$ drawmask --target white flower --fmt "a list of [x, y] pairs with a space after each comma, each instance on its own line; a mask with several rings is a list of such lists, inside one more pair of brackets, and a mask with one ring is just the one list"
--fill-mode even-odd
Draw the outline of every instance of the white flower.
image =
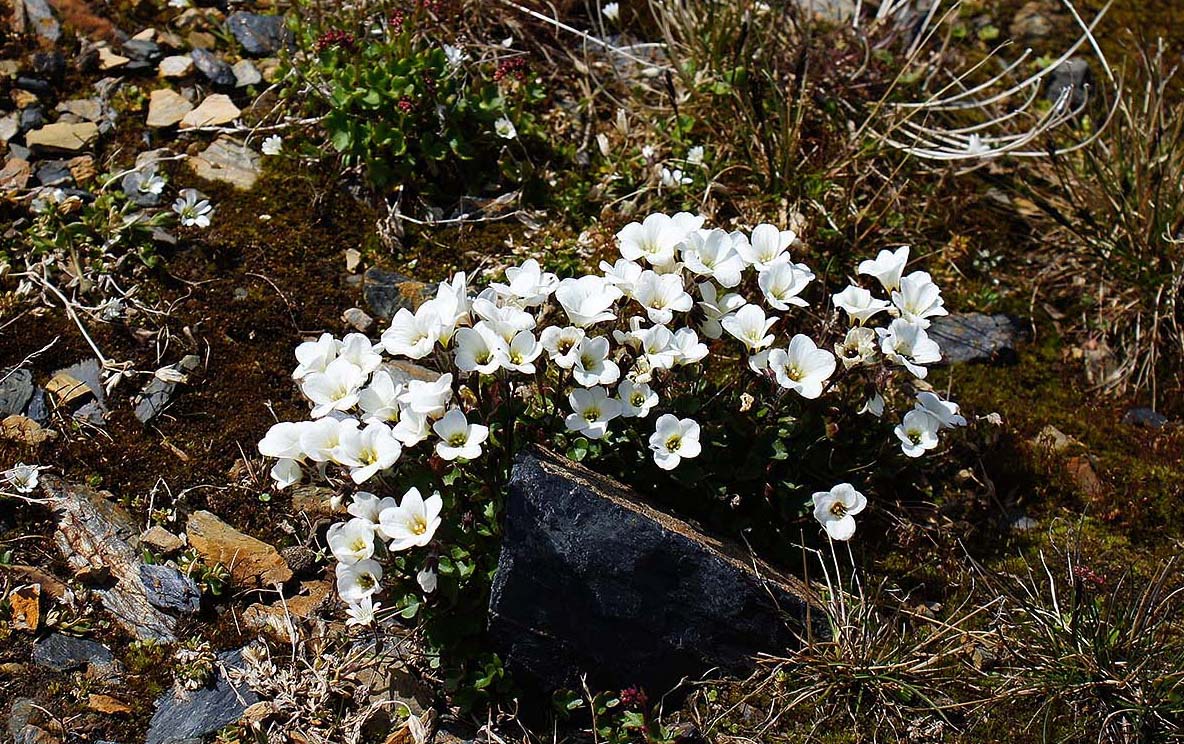
[[783, 311], [788, 310], [790, 305], [805, 307], [809, 304], [798, 296], [815, 277], [805, 264], [794, 264], [786, 257], [770, 263], [758, 278], [758, 284], [768, 304], [775, 309]]
[[19, 493], [30, 493], [38, 487], [39, 481], [39, 473], [42, 467], [18, 462], [11, 468], [3, 472], [4, 481]]
[[913, 322], [926, 329], [930, 323], [928, 318], [948, 314], [944, 307], [939, 288], [933, 282], [930, 275], [923, 271], [917, 271], [901, 278], [899, 291], [893, 291], [891, 295], [893, 303], [899, 311], [902, 318]]
[[329, 333], [324, 333], [315, 341], [306, 341], [297, 346], [295, 353], [298, 364], [292, 375], [294, 379], [301, 379], [311, 373], [316, 372], [324, 372], [329, 363], [337, 358], [340, 343]]
[[542, 354], [543, 348], [538, 342], [532, 332], [528, 330], [523, 330], [515, 334], [507, 349], [506, 356], [502, 363], [504, 368], [528, 375], [536, 373], [536, 368], [534, 361]]
[[776, 226], [769, 224], [762, 224], [753, 229], [750, 240], [737, 243], [737, 249], [746, 263], [754, 267], [759, 271], [764, 271], [780, 258], [785, 255], [788, 248], [796, 239], [795, 233], [791, 230], [780, 231]]
[[439, 340], [443, 345], [447, 345], [457, 325], [468, 321], [469, 301], [467, 291], [467, 277], [465, 271], [455, 273], [451, 280], [439, 283], [436, 297], [422, 304], [416, 312], [434, 315], [440, 322]]
[[639, 278], [632, 294], [633, 298], [646, 309], [650, 322], [657, 324], [665, 324], [673, 320], [673, 312], [688, 312], [693, 306], [693, 299], [683, 289], [681, 274], [658, 274], [652, 271], [645, 271]]
[[427, 439], [431, 433], [429, 418], [426, 414], [421, 414], [405, 409], [400, 412], [399, 422], [393, 427], [392, 434], [406, 447], [411, 447]]
[[300, 447], [305, 456], [317, 463], [332, 461], [334, 453], [340, 445], [342, 435], [357, 428], [359, 422], [352, 418], [339, 420], [332, 417], [327, 417], [314, 421], [300, 423]]
[[528, 307], [542, 304], [558, 287], [559, 281], [557, 276], [550, 272], [543, 272], [537, 260], [528, 258], [520, 267], [510, 267], [506, 269], [507, 284], [491, 283], [491, 288], [504, 297]]
[[361, 484], [377, 473], [394, 465], [401, 455], [403, 449], [388, 425], [378, 422], [372, 422], [363, 429], [350, 431], [343, 434], [338, 450], [340, 456], [336, 458], [340, 464], [350, 467], [350, 476], [355, 483]]
[[624, 380], [619, 385], [617, 391], [617, 397], [620, 403], [620, 416], [627, 418], [646, 418], [651, 410], [659, 403], [659, 396], [652, 390], [648, 384]]
[[436, 452], [443, 460], [450, 461], [461, 458], [471, 461], [481, 456], [481, 444], [485, 442], [489, 434], [488, 427], [478, 424], [469, 424], [465, 414], [458, 408], [452, 408], [440, 419], [433, 424], [432, 428], [441, 440], [436, 446]]
[[703, 222], [702, 217], [683, 212], [672, 216], [660, 213], [651, 214], [641, 223], [634, 222], [627, 225], [617, 233], [621, 254], [624, 258], [635, 261], [644, 258], [653, 266], [666, 266], [674, 262], [676, 248], [691, 232], [700, 228]]
[[374, 351], [374, 346], [365, 334], [357, 333], [351, 333], [346, 335], [339, 346], [338, 358], [346, 360], [358, 367], [364, 374], [369, 374], [378, 369], [382, 362], [382, 356]]
[[940, 348], [937, 343], [930, 338], [921, 326], [904, 319], [894, 319], [887, 330], [877, 327], [876, 332], [880, 336], [881, 350], [888, 359], [904, 366], [915, 376], [924, 379], [928, 370], [922, 365], [939, 362], [941, 358]]
[[637, 352], [640, 358], [644, 360], [647, 370], [672, 368], [677, 360], [677, 350], [672, 347], [674, 335], [665, 325], [654, 325], [648, 328], [641, 328], [642, 319], [634, 316], [630, 321], [630, 332], [614, 331], [614, 337], [618, 343], [624, 343]]
[[392, 319], [391, 324], [381, 335], [381, 344], [390, 355], [403, 356], [413, 359], [420, 359], [428, 355], [440, 339], [444, 329], [441, 317], [429, 303], [424, 303], [415, 314], [405, 308], [400, 308]]
[[281, 136], [274, 134], [264, 138], [261, 146], [261, 150], [264, 155], [273, 156], [280, 154], [283, 149], [283, 141]]
[[399, 505], [385, 508], [380, 512], [378, 532], [392, 541], [389, 546], [391, 551], [397, 552], [414, 547], [426, 546], [432, 539], [441, 522], [440, 514], [443, 504], [440, 493], [434, 493], [425, 501], [417, 488], [412, 487], [404, 495]]
[[157, 195], [161, 194], [166, 183], [165, 179], [156, 172], [155, 167], [151, 167], [145, 171], [138, 185], [138, 190], [142, 193]]
[[874, 276], [881, 284], [885, 290], [892, 291], [898, 288], [902, 274], [909, 257], [909, 246], [902, 246], [894, 251], [886, 249], [880, 251], [874, 260], [863, 260], [856, 269], [859, 274]]
[[583, 386], [588, 387], [602, 384], [606, 385], [614, 383], [620, 378], [620, 370], [617, 364], [608, 358], [611, 351], [609, 340], [605, 337], [586, 337], [580, 342], [572, 370], [573, 377]]
[[333, 411], [346, 411], [358, 403], [358, 391], [366, 379], [366, 374], [353, 363], [345, 359], [338, 358], [329, 364], [324, 372], [308, 374], [303, 380], [301, 386], [302, 391], [314, 404], [311, 414], [313, 418], [319, 418]]
[[707, 231], [694, 231], [688, 235], [682, 250], [682, 258], [687, 268], [696, 274], [709, 277], [725, 288], [732, 288], [740, 283], [745, 263], [735, 246], [746, 241], [741, 233], [729, 234], [719, 228]]
[[382, 509], [396, 505], [395, 500], [390, 497], [380, 498], [369, 492], [359, 491], [354, 494], [351, 503], [347, 509], [347, 513], [354, 517], [367, 520], [374, 525], [378, 524], [380, 514]]
[[940, 427], [940, 422], [935, 416], [922, 409], [915, 409], [905, 413], [901, 423], [893, 430], [902, 444], [902, 450], [906, 456], [915, 458], [922, 456], [925, 452], [934, 448], [938, 445], [937, 433]]
[[821, 395], [824, 385], [836, 368], [836, 360], [832, 353], [816, 346], [813, 340], [803, 334], [797, 334], [791, 340], [787, 350], [774, 349], [769, 352], [768, 367], [774, 371], [778, 384], [785, 388], [795, 391], [804, 398], [815, 399]]
[[400, 419], [400, 408], [398, 399], [403, 391], [403, 385], [396, 383], [387, 370], [378, 370], [372, 375], [369, 385], [358, 392], [358, 404], [364, 413], [366, 421], [375, 421], [397, 423]]
[[708, 351], [706, 344], [700, 342], [697, 334], [691, 328], [682, 328], [675, 332], [669, 349], [676, 356], [676, 364], [683, 365], [696, 363], [707, 357]]
[[461, 49], [453, 45], [443, 44], [447, 67], [454, 69], [459, 68], [470, 56]]
[[667, 188], [672, 188], [693, 183], [693, 178], [684, 175], [682, 170], [676, 168], [670, 169], [666, 167], [662, 167], [659, 172], [659, 178], [662, 185]]
[[603, 16], [608, 20], [612, 22], [617, 22], [619, 18], [619, 4], [616, 2], [611, 2], [603, 5], [602, 12]]
[[688, 165], [702, 165], [704, 161], [704, 156], [705, 152], [703, 146], [693, 146], [688, 149], [686, 160]]
[[640, 153], [644, 159], [648, 160], [652, 159], [655, 153], [655, 149], [650, 145], [646, 145], [641, 148]]
[[777, 317], [767, 318], [762, 308], [756, 305], [749, 304], [741, 307], [734, 313], [723, 318], [721, 322], [722, 328], [730, 334], [745, 344], [749, 351], [758, 351], [772, 344], [776, 337], [767, 332], [777, 321]]
[[870, 291], [854, 285], [849, 285], [842, 291], [831, 296], [833, 304], [847, 313], [853, 324], [864, 324], [873, 316], [889, 308], [891, 304], [884, 300], [874, 299]]
[[604, 261], [600, 262], [600, 268], [604, 273], [605, 280], [616, 287], [625, 294], [632, 295], [634, 289], [644, 270], [642, 266], [635, 262], [622, 258], [611, 265]]
[[375, 621], [375, 613], [381, 607], [381, 603], [374, 603], [371, 597], [367, 596], [357, 602], [347, 604], [346, 613], [347, 618], [346, 623], [347, 626], [371, 626]]
[[298, 459], [303, 456], [301, 441], [302, 428], [301, 424], [294, 422], [280, 422], [273, 425], [256, 447], [264, 457]]
[[512, 121], [508, 118], [503, 116], [496, 121], [494, 126], [496, 135], [501, 138], [511, 140], [517, 138], [517, 131]]
[[704, 318], [699, 327], [706, 337], [714, 340], [721, 338], [723, 331], [721, 320], [747, 303], [741, 295], [734, 293], [728, 293], [720, 297], [717, 288], [710, 282], [705, 282], [698, 285], [701, 301], [697, 303], [703, 314]]
[[856, 366], [870, 364], [874, 361], [877, 351], [877, 335], [873, 329], [860, 326], [849, 328], [843, 341], [834, 345], [836, 354], [842, 362], [845, 369], [849, 369]]
[[571, 369], [578, 359], [580, 342], [585, 338], [585, 331], [579, 327], [570, 326], [563, 328], [551, 326], [544, 329], [540, 337], [540, 342], [543, 348], [547, 351], [550, 358], [558, 367], [565, 369]]
[[399, 401], [405, 408], [415, 414], [432, 418], [436, 418], [443, 415], [446, 405], [452, 396], [452, 387], [453, 378], [451, 373], [447, 373], [430, 382], [415, 380], [409, 381], [404, 391], [399, 397]]
[[825, 529], [829, 537], [834, 540], [846, 541], [853, 536], [856, 526], [854, 516], [865, 510], [867, 499], [849, 483], [840, 483], [828, 491], [813, 493], [814, 517]]
[[700, 435], [700, 425], [691, 418], [680, 419], [672, 414], [663, 414], [656, 421], [654, 434], [649, 438], [649, 445], [655, 462], [660, 469], [671, 470], [677, 467], [683, 458], [694, 458], [701, 452]]
[[438, 583], [438, 573], [429, 566], [425, 566], [416, 575], [417, 582], [425, 594], [431, 594], [437, 589]]
[[569, 278], [561, 281], [555, 293], [556, 298], [567, 314], [573, 325], [584, 328], [590, 325], [615, 318], [615, 314], [609, 310], [621, 296], [621, 291], [601, 277], [593, 275], [586, 275], [576, 279]]
[[329, 529], [327, 535], [327, 543], [335, 559], [340, 563], [351, 564], [371, 558], [374, 552], [374, 523], [369, 520], [355, 517], [347, 522], [333, 524]]
[[881, 418], [885, 408], [885, 401], [881, 394], [876, 393], [868, 399], [857, 413], [861, 415], [867, 413], [877, 418]]
[[455, 334], [455, 362], [458, 369], [463, 372], [478, 372], [482, 374], [492, 374], [497, 371], [508, 354], [508, 346], [503, 338], [492, 330], [483, 320], [471, 328], [459, 328]]
[[357, 604], [370, 597], [380, 590], [383, 573], [381, 564], [373, 559], [365, 559], [352, 564], [338, 563], [335, 569], [338, 593], [342, 600], [349, 604]]
[[274, 464], [269, 473], [274, 482], [277, 489], [281, 490], [295, 484], [300, 482], [303, 478], [303, 471], [298, 461], [294, 459], [285, 458], [281, 458]]
[[214, 210], [210, 203], [200, 193], [193, 189], [183, 189], [171, 209], [178, 215], [181, 225], [188, 227], [196, 226], [202, 228], [208, 227], [211, 222], [211, 216]]
[[965, 426], [968, 421], [960, 414], [958, 404], [950, 401], [945, 401], [932, 392], [924, 391], [918, 393], [915, 408], [930, 414], [937, 420], [941, 428], [948, 428]]
[[607, 396], [606, 390], [600, 386], [588, 389], [573, 389], [568, 397], [573, 413], [566, 416], [565, 423], [568, 430], [579, 432], [592, 439], [600, 439], [606, 434], [608, 422], [621, 414], [621, 402]]

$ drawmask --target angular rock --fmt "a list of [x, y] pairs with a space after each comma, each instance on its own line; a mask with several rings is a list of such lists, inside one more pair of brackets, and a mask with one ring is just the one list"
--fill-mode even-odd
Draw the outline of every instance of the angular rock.
[[73, 178], [70, 170], [65, 161], [45, 161], [37, 167], [36, 175], [37, 181], [43, 186], [50, 187], [55, 186], [72, 185]]
[[89, 146], [97, 139], [99, 133], [97, 125], [91, 122], [65, 123], [56, 122], [27, 133], [26, 138], [26, 145], [33, 149], [37, 148], [76, 151]]
[[19, 133], [19, 115], [14, 112], [6, 115], [0, 118], [0, 144], [5, 144]]
[[32, 175], [32, 168], [30, 163], [26, 160], [18, 158], [9, 158], [0, 172], [0, 189], [7, 189], [18, 190], [26, 187]]
[[698, 677], [714, 667], [741, 674], [750, 669], [756, 653], [780, 651], [797, 643], [790, 622], [800, 627], [810, 618], [808, 588], [733, 546], [705, 535], [688, 524], [651, 508], [620, 484], [536, 447], [519, 455], [510, 480], [504, 540], [489, 605], [489, 630], [513, 671], [544, 690], [578, 689], [581, 673], [587, 673], [594, 686], [620, 688], [639, 683], [654, 695], [663, 693], [685, 676]]
[[231, 67], [207, 49], [196, 48], [191, 51], [191, 57], [198, 70], [213, 84], [223, 86], [233, 86], [236, 81]]
[[[134, 416], [143, 423], [147, 423], [157, 417], [173, 400], [177, 392], [179, 383], [163, 380], [155, 375], [142, 390], [138, 397], [133, 401], [134, 407]], [[179, 375], [186, 377], [200, 367], [201, 359], [193, 354], [184, 356], [176, 365], [171, 365], [170, 369]]]
[[44, 667], [61, 672], [70, 671], [88, 666], [94, 666], [100, 669], [111, 669], [114, 664], [114, 658], [109, 649], [97, 642], [57, 633], [53, 633], [34, 645], [32, 655], [33, 661]]
[[147, 732], [146, 744], [178, 744], [191, 740], [199, 740], [223, 727], [235, 722], [249, 706], [259, 702], [257, 695], [244, 683], [232, 684], [227, 677], [226, 670], [244, 667], [242, 650], [219, 653], [214, 684], [182, 693], [174, 690], [165, 694], [159, 698]]
[[236, 79], [236, 87], [244, 87], [259, 84], [262, 80], [262, 75], [253, 63], [250, 60], [244, 59], [235, 63], [232, 68], [234, 74]]
[[146, 126], [156, 128], [173, 126], [179, 123], [188, 114], [193, 111], [194, 107], [185, 97], [170, 88], [155, 89], [150, 95]]
[[1169, 423], [1169, 419], [1164, 415], [1150, 408], [1144, 407], [1139, 407], [1128, 410], [1123, 416], [1122, 421], [1124, 424], [1143, 427], [1157, 430], [1162, 429]]
[[93, 693], [89, 695], [87, 704], [89, 709], [107, 715], [127, 715], [131, 713], [133, 709], [126, 703], [119, 699], [111, 696], [99, 693]]
[[194, 66], [194, 61], [192, 57], [188, 55], [176, 55], [163, 58], [159, 64], [158, 69], [158, 74], [164, 78], [180, 78], [188, 76], [193, 72]]
[[103, 109], [102, 102], [96, 98], [89, 98], [87, 99], [75, 99], [62, 102], [55, 108], [61, 112], [68, 112], [76, 115], [88, 121], [98, 123], [103, 117]]
[[83, 184], [88, 182], [97, 176], [97, 171], [93, 156], [89, 155], [82, 155], [66, 161], [66, 165], [72, 177], [77, 184]]
[[60, 519], [53, 539], [69, 567], [78, 575], [103, 571], [109, 572], [110, 578], [104, 586], [91, 588], [103, 606], [125, 630], [137, 638], [169, 643], [175, 641], [175, 620], [150, 604], [140, 577], [141, 558], [138, 551], [130, 543], [138, 533], [130, 517], [117, 506], [92, 489], [81, 486], [70, 486], [56, 478], [43, 477], [42, 481], [49, 496], [48, 503]]
[[149, 39], [137, 39], [133, 38], [123, 43], [123, 51], [130, 57], [135, 60], [145, 62], [155, 62], [159, 60], [162, 55], [160, 47], [153, 41]]
[[204, 179], [228, 183], [242, 190], [248, 190], [253, 187], [260, 173], [260, 157], [257, 152], [231, 138], [224, 136], [215, 140], [205, 151], [188, 159], [188, 165], [196, 174]]
[[274, 54], [291, 42], [291, 34], [284, 25], [284, 18], [276, 15], [263, 15], [241, 11], [230, 14], [227, 18], [227, 25], [247, 56], [265, 56]]
[[106, 71], [120, 68], [126, 66], [131, 60], [129, 57], [118, 54], [106, 44], [100, 44], [96, 49], [98, 56], [100, 69]]
[[197, 511], [189, 516], [186, 531], [189, 543], [207, 563], [221, 563], [229, 569], [233, 583], [241, 588], [261, 588], [288, 581], [292, 576], [292, 572], [274, 547], [238, 531], [208, 511]]
[[150, 548], [165, 556], [171, 555], [180, 551], [185, 547], [184, 540], [158, 525], [154, 525], [140, 536], [141, 544]]
[[1027, 337], [1027, 332], [1018, 319], [1005, 314], [989, 315], [973, 312], [960, 314], [956, 313], [932, 319], [928, 334], [940, 345], [944, 362], [950, 364], [977, 362], [1005, 364], [1013, 364], [1018, 361], [1016, 345]]
[[[18, 127], [21, 132], [28, 132], [46, 125], [46, 120], [44, 110], [40, 105], [31, 105], [20, 112], [18, 120]], [[65, 124], [69, 122], [61, 122]]]
[[1073, 57], [1059, 64], [1049, 76], [1047, 89], [1045, 95], [1047, 100], [1055, 102], [1068, 88], [1071, 92], [1067, 94], [1068, 105], [1072, 108], [1077, 108], [1084, 104], [1087, 98], [1086, 87], [1092, 85], [1092, 73], [1088, 60], [1080, 57]]
[[74, 412], [74, 417], [98, 425], [102, 425], [108, 412], [104, 390], [101, 378], [101, 365], [97, 359], [89, 359], [57, 372], [46, 385], [47, 391], [56, 398], [59, 405], [64, 405], [90, 396], [94, 399]]
[[[47, 0], [23, 0], [24, 16], [28, 25], [34, 33], [43, 39], [50, 42], [56, 42], [60, 39], [61, 33], [60, 26], [55, 18]], [[19, 4], [22, 0], [14, 0]]]
[[349, 308], [342, 314], [342, 320], [351, 327], [360, 332], [367, 332], [374, 324], [374, 319], [359, 308]]
[[365, 302], [374, 315], [383, 320], [389, 320], [401, 308], [412, 310], [429, 297], [430, 286], [397, 273], [385, 271], [373, 266], [365, 272], [363, 290]]
[[180, 123], [181, 129], [209, 126], [217, 126], [231, 122], [241, 114], [241, 110], [225, 94], [214, 94], [205, 98], [198, 106], [183, 117]]
[[145, 564], [140, 567], [141, 580], [146, 592], [149, 603], [158, 608], [178, 613], [191, 614], [199, 612], [201, 603], [201, 591], [192, 578], [169, 566], [156, 564]]
[[0, 417], [22, 413], [32, 398], [34, 391], [32, 373], [28, 368], [19, 368], [0, 380]]

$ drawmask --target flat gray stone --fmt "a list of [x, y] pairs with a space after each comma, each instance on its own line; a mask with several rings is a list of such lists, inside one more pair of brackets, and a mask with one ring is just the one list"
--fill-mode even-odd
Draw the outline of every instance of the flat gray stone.
[[227, 18], [227, 25], [246, 55], [258, 57], [272, 55], [291, 42], [291, 34], [285, 26], [283, 16], [265, 15], [239, 11], [231, 14]]
[[148, 602], [159, 609], [186, 614], [196, 613], [200, 610], [201, 594], [199, 587], [192, 579], [171, 566], [156, 564], [145, 564], [140, 567], [140, 577], [145, 589]]
[[228, 137], [223, 136], [214, 141], [205, 151], [188, 159], [188, 164], [196, 174], [204, 179], [228, 183], [240, 189], [248, 190], [254, 186], [260, 173], [259, 154], [250, 148]]
[[933, 319], [927, 333], [940, 345], [944, 363], [953, 364], [977, 362], [986, 363], [1015, 364], [1018, 360], [1016, 346], [1028, 337], [1028, 333], [1018, 319], [1004, 314], [990, 315], [973, 312], [938, 317]]
[[0, 382], [0, 418], [9, 415], [22, 413], [33, 397], [34, 391], [32, 372], [24, 367], [12, 372]]
[[363, 292], [366, 305], [378, 319], [389, 320], [401, 308], [413, 310], [428, 297], [429, 290], [428, 285], [401, 274], [393, 272], [388, 272], [374, 266], [366, 271], [363, 282]]
[[35, 663], [58, 672], [65, 672], [93, 665], [97, 667], [111, 667], [115, 660], [109, 649], [98, 642], [57, 633], [53, 633], [34, 645], [32, 656]]
[[221, 86], [233, 86], [236, 81], [231, 66], [221, 60], [210, 51], [203, 49], [193, 49], [190, 55], [196, 67], [211, 83]]
[[[173, 401], [178, 389], [178, 383], [164, 381], [154, 376], [144, 388], [134, 402], [134, 414], [141, 422], [146, 423], [156, 418]], [[189, 375], [200, 367], [201, 359], [195, 355], [186, 355], [181, 361], [170, 368], [183, 375]]]
[[237, 61], [233, 66], [232, 70], [236, 78], [236, 87], [244, 87], [259, 84], [262, 80], [262, 75], [254, 63], [247, 59]]
[[51, 8], [46, 0], [23, 0], [26, 22], [35, 34], [48, 41], [55, 42], [59, 40], [61, 35], [60, 25], [54, 16]]
[[[146, 736], [146, 744], [179, 744], [187, 740], [200, 739], [238, 720], [247, 707], [259, 701], [257, 696], [246, 684], [233, 685], [227, 678], [222, 668], [217, 668], [213, 683], [194, 691], [186, 691], [183, 695], [175, 690], [160, 696]], [[243, 668], [242, 649], [218, 654], [219, 667]]]

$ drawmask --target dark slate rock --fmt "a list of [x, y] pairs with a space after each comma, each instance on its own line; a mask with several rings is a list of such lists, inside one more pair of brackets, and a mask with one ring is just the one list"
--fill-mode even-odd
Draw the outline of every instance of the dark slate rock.
[[[156, 710], [149, 724], [146, 740], [146, 744], [175, 744], [192, 739], [200, 739], [239, 719], [245, 709], [259, 700], [246, 684], [233, 685], [227, 678], [222, 668], [218, 668], [213, 684], [194, 691], [186, 691], [183, 695], [174, 690], [163, 695], [158, 699]], [[231, 669], [244, 667], [241, 650], [218, 653], [219, 665]]]
[[73, 176], [66, 162], [64, 161], [46, 161], [38, 165], [36, 172], [36, 177], [40, 185], [47, 187], [69, 185], [73, 184]]
[[44, 126], [47, 122], [43, 108], [38, 105], [33, 105], [21, 111], [18, 121], [19, 130], [23, 133]]
[[59, 672], [69, 671], [87, 666], [110, 667], [115, 663], [111, 652], [103, 645], [93, 641], [55, 633], [34, 644], [32, 658], [37, 664]]
[[46, 391], [42, 388], [36, 388], [25, 412], [27, 417], [40, 424], [44, 424], [48, 422], [49, 418], [49, 409]]
[[1027, 338], [1027, 331], [1017, 318], [1004, 314], [988, 315], [981, 313], [963, 313], [934, 318], [927, 333], [940, 345], [944, 362], [952, 364], [978, 362], [1012, 364], [1018, 361], [1016, 345]]
[[[169, 382], [153, 377], [134, 401], [134, 414], [141, 422], [146, 423], [157, 417], [172, 401], [177, 393], [178, 383]], [[195, 371], [200, 365], [200, 358], [195, 355], [186, 355], [181, 361], [171, 367], [175, 370], [187, 375]]]
[[1134, 426], [1138, 426], [1157, 430], [1163, 428], [1168, 424], [1169, 420], [1166, 416], [1150, 408], [1144, 407], [1137, 407], [1129, 410], [1125, 413], [1122, 419], [1123, 423]]
[[39, 96], [50, 95], [53, 91], [53, 86], [47, 81], [41, 78], [21, 75], [16, 78], [15, 83], [15, 87], [31, 92]]
[[795, 645], [807, 613], [806, 587], [762, 563], [743, 550], [703, 534], [686, 523], [651, 508], [618, 483], [536, 447], [520, 454], [512, 471], [503, 544], [489, 606], [489, 631], [517, 678], [546, 692], [562, 688], [579, 689], [581, 673], [587, 673], [594, 688], [620, 688], [639, 683], [653, 694], [663, 694], [685, 676], [696, 678], [717, 667], [741, 675], [751, 670], [753, 656], [763, 651], [776, 652]]
[[54, 80], [61, 80], [66, 70], [66, 61], [63, 53], [58, 50], [35, 52], [32, 57], [32, 69], [39, 75]]
[[130, 39], [122, 44], [123, 51], [131, 60], [143, 62], [155, 62], [162, 58], [163, 55], [159, 45], [152, 41], [145, 39]]
[[5, 416], [24, 412], [34, 395], [34, 389], [31, 371], [24, 368], [16, 370], [0, 381], [0, 418]]
[[1049, 76], [1049, 81], [1045, 97], [1050, 101], [1056, 101], [1068, 87], [1072, 89], [1068, 101], [1071, 108], [1081, 107], [1087, 99], [1087, 86], [1092, 87], [1092, 72], [1087, 59], [1075, 57], [1066, 60], [1056, 67]]
[[291, 42], [291, 34], [285, 26], [283, 17], [275, 15], [264, 15], [239, 11], [228, 16], [227, 23], [231, 31], [247, 55], [258, 57], [272, 55]]
[[381, 319], [389, 319], [402, 307], [413, 311], [428, 295], [428, 286], [398, 273], [388, 272], [375, 267], [370, 269], [365, 273], [363, 289], [365, 301], [371, 312]]
[[141, 190], [140, 185], [157, 173], [155, 166], [142, 169], [133, 170], [124, 175], [121, 181], [121, 189], [129, 199], [139, 206], [147, 207], [156, 206], [161, 202], [161, 195], [150, 191]]
[[221, 60], [213, 53], [204, 49], [193, 49], [190, 55], [199, 71], [214, 85], [233, 87], [236, 82], [231, 66]]
[[190, 614], [200, 611], [201, 593], [199, 588], [192, 578], [169, 566], [152, 564], [145, 564], [140, 567], [140, 575], [149, 603], [158, 608], [169, 611]]

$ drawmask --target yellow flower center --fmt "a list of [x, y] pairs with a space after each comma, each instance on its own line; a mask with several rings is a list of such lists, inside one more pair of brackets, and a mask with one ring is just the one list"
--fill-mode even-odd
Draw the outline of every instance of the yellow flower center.
[[681, 443], [681, 435], [675, 435], [667, 439], [665, 446], [669, 452], [675, 452], [680, 449]]
[[415, 535], [423, 535], [427, 530], [428, 525], [425, 519], [421, 516], [416, 516], [411, 519], [408, 525], [408, 529]]
[[835, 501], [832, 505], [829, 510], [831, 514], [838, 518], [841, 518], [847, 514], [847, 507], [843, 502]]
[[467, 434], [462, 432], [451, 435], [449, 438], [448, 442], [450, 446], [457, 447], [463, 446], [467, 440]]

